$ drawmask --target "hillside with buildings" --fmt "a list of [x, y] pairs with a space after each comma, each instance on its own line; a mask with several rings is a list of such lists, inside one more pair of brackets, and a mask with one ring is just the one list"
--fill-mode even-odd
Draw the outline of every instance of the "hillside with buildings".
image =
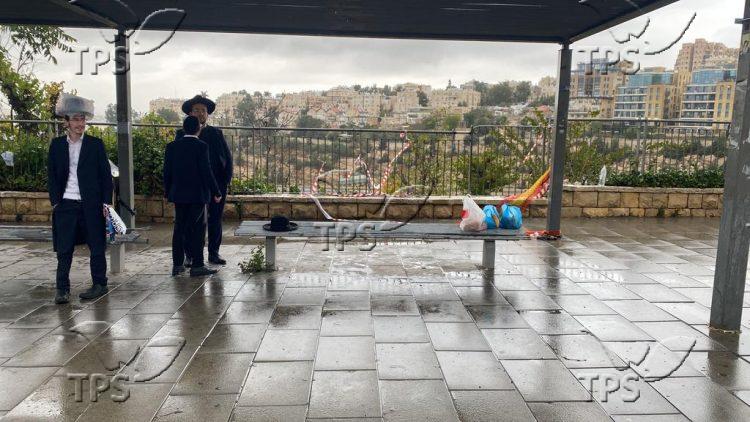
[[[216, 97], [217, 108], [213, 117], [216, 124], [226, 125], [276, 127], [378, 128], [399, 129], [405, 126], [432, 129], [451, 129], [479, 124], [515, 124], [538, 111], [551, 117], [557, 82], [555, 78], [548, 76], [533, 84], [527, 81], [507, 81], [495, 84], [471, 80], [455, 87], [450, 81], [445, 89], [417, 83], [405, 83], [390, 87], [339, 86], [323, 91], [308, 91], [277, 94], [241, 91], [222, 94]], [[571, 72], [571, 99], [569, 117], [574, 118], [596, 117], [606, 119], [684, 120], [686, 125], [701, 125], [701, 121], [731, 121], [738, 50], [697, 38], [693, 43], [683, 44], [673, 68], [655, 67], [635, 69], [632, 62], [607, 63], [604, 59], [578, 63]], [[159, 98], [150, 102], [149, 111], [168, 116], [179, 115], [183, 99]], [[433, 123], [442, 119], [453, 122], [440, 126]]]

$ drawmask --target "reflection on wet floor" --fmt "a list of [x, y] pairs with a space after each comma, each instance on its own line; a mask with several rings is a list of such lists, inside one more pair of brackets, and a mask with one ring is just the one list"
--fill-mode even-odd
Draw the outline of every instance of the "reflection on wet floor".
[[[245, 420], [311, 421], [348, 418], [366, 420], [655, 420], [736, 421], [750, 419], [750, 334], [719, 333], [708, 328], [719, 220], [565, 220], [563, 241], [526, 241], [497, 243], [495, 271], [480, 270], [481, 241], [390, 242], [365, 253], [354, 245], [326, 252], [321, 242], [280, 242], [277, 252], [279, 272], [246, 276], [237, 265], [255, 247], [232, 237], [229, 226], [222, 252], [230, 263], [212, 278], [170, 277], [169, 226], [159, 226], [149, 233], [149, 245], [131, 245], [125, 273], [110, 277], [110, 294], [93, 303], [80, 302], [75, 294], [69, 306], [54, 306], [54, 254], [45, 243], [1, 243], [0, 250], [0, 413], [7, 420], [193, 420], [210, 421]], [[80, 250], [71, 275], [74, 293], [87, 287], [88, 261]], [[742, 325], [750, 331], [750, 311], [746, 307]], [[127, 400], [115, 400], [122, 391], [128, 391]], [[745, 290], [745, 306], [750, 305], [750, 294]], [[544, 222], [529, 221], [531, 228]]]

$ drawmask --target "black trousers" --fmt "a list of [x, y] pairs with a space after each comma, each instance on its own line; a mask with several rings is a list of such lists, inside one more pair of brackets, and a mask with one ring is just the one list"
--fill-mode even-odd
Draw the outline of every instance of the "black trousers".
[[180, 266], [184, 264], [185, 254], [192, 259], [194, 267], [200, 267], [204, 265], [203, 249], [205, 244], [206, 220], [206, 204], [175, 204], [175, 220], [172, 241], [173, 266]]
[[107, 279], [106, 275], [107, 267], [105, 254], [106, 250], [106, 235], [105, 222], [101, 205], [97, 206], [84, 206], [81, 202], [64, 199], [53, 209], [53, 240], [58, 262], [56, 276], [57, 289], [69, 291], [70, 287], [70, 281], [69, 276], [74, 250], [76, 244], [86, 243], [90, 251], [90, 272], [94, 284], [107, 285]]
[[218, 256], [222, 240], [222, 221], [223, 213], [226, 201], [227, 189], [222, 190], [222, 198], [218, 204], [212, 200], [211, 201], [208, 206], [208, 254], [209, 258]]

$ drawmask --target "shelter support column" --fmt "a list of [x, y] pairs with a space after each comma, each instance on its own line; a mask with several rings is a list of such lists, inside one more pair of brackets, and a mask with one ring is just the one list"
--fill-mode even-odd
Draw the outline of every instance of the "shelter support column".
[[719, 235], [711, 311], [710, 324], [712, 328], [735, 331], [740, 329], [750, 241], [750, 157], [750, 99], [747, 95], [748, 81], [750, 74], [750, 0], [746, 0], [744, 10], [744, 19], [738, 21], [742, 26], [742, 34], [738, 65], [733, 118], [730, 129], [725, 167], [724, 202]]
[[561, 48], [558, 54], [558, 65], [557, 86], [555, 106], [555, 119], [553, 127], [552, 142], [550, 187], [548, 196], [547, 229], [552, 235], [559, 235], [562, 210], [562, 201], [567, 128], [570, 91], [572, 53], [567, 42]]
[[[134, 196], [133, 156], [132, 139], [130, 69], [129, 40], [123, 29], [119, 29], [116, 37], [115, 48], [116, 109], [117, 113], [117, 138], [119, 177], [119, 199], [122, 204], [116, 204], [119, 214], [128, 228], [135, 229], [135, 216], [126, 208], [135, 209]], [[125, 243], [112, 245], [110, 258], [112, 274], [120, 272], [125, 250]]]

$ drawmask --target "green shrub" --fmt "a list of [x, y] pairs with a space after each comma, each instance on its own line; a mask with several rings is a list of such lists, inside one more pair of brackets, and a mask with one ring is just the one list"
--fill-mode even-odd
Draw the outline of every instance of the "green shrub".
[[231, 194], [243, 194], [247, 195], [271, 193], [275, 192], [274, 186], [266, 182], [264, 177], [260, 176], [254, 176], [254, 177], [242, 179], [235, 178], [231, 181], [230, 190]]
[[626, 172], [609, 174], [606, 185], [629, 187], [652, 187], [675, 188], [722, 188], [724, 183], [724, 173], [722, 169], [717, 167], [709, 167], [711, 168], [689, 170], [667, 169], [656, 171], [651, 170], [644, 172], [633, 170]]

